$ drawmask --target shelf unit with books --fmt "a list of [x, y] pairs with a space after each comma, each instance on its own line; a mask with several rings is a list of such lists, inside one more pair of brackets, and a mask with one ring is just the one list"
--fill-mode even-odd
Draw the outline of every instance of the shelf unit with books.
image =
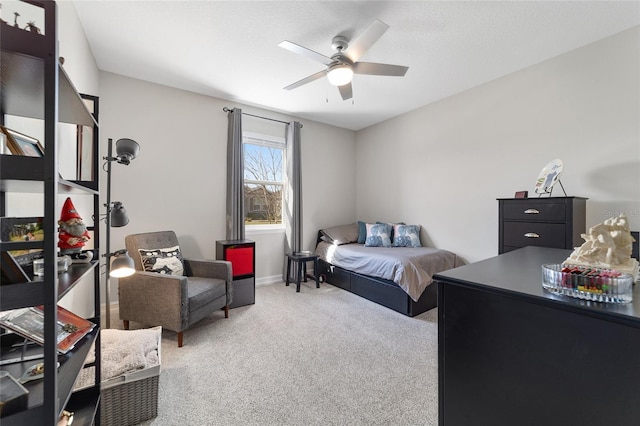
[[[42, 216], [43, 239], [36, 241], [0, 241], [0, 253], [18, 250], [41, 250], [44, 261], [44, 276], [34, 276], [32, 268], [23, 267], [27, 279], [9, 283], [5, 278], [0, 284], [0, 310], [5, 311], [42, 305], [44, 313], [44, 345], [27, 345], [19, 334], [5, 333], [0, 337], [0, 368], [18, 380], [34, 363], [44, 362], [44, 378], [22, 385], [29, 390], [27, 408], [13, 413], [3, 413], [0, 421], [3, 426], [31, 424], [56, 425], [64, 409], [75, 413], [74, 424], [99, 424], [100, 378], [100, 271], [99, 226], [100, 210], [98, 174], [98, 141], [97, 104], [90, 110], [59, 62], [57, 29], [57, 6], [54, 1], [30, 1], [10, 2], [28, 8], [38, 16], [38, 32], [0, 22], [1, 72], [0, 103], [0, 123], [4, 126], [7, 118], [13, 116], [37, 121], [43, 127], [43, 156], [10, 155], [6, 150], [0, 157], [0, 217], [12, 209], [10, 194], [39, 194], [42, 198]], [[72, 264], [66, 272], [58, 271], [57, 222], [62, 204], [59, 197], [73, 194], [91, 198], [91, 206], [94, 260], [88, 263]], [[80, 284], [92, 280], [93, 284], [93, 318], [87, 318], [96, 325], [65, 354], [59, 353], [57, 345], [58, 301]], [[71, 180], [60, 177], [58, 160], [61, 123], [71, 124], [90, 133], [92, 175], [89, 180]], [[95, 351], [94, 385], [74, 393], [74, 383], [90, 351]], [[96, 104], [98, 98], [90, 98]]]

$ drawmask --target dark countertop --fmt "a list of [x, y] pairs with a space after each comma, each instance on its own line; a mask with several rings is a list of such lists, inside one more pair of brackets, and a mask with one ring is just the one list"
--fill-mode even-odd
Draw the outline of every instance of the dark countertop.
[[571, 254], [571, 250], [536, 247], [531, 246], [516, 250], [491, 258], [436, 274], [432, 279], [445, 284], [452, 283], [482, 290], [494, 291], [502, 294], [525, 299], [534, 302], [548, 304], [562, 309], [577, 310], [591, 315], [608, 318], [612, 320], [620, 320], [636, 327], [640, 327], [640, 286], [634, 284], [633, 293], [633, 301], [629, 303], [605, 303], [588, 301], [567, 296], [556, 295], [542, 288], [542, 264], [560, 264]]

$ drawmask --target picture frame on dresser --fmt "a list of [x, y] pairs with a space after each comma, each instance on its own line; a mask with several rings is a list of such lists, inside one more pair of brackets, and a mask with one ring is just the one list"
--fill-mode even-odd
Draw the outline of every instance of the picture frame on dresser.
[[517, 191], [514, 196], [514, 198], [519, 199], [523, 199], [528, 198], [528, 191], [524, 190], [526, 191]]

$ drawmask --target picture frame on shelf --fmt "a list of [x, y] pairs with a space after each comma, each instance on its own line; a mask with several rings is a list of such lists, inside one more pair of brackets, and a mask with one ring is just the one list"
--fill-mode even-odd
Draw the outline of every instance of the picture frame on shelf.
[[10, 252], [4, 251], [0, 253], [0, 284], [14, 284], [27, 282], [31, 281], [26, 273], [11, 254]]
[[0, 217], [0, 241], [7, 242], [24, 241], [43, 240], [43, 217]]
[[3, 126], [0, 126], [0, 131], [5, 135], [7, 147], [11, 154], [15, 155], [37, 157], [44, 157], [44, 148], [38, 140], [34, 138]]
[[2, 389], [2, 393], [0, 396], [0, 407], [3, 407], [0, 411], [0, 417], [8, 416], [27, 409], [28, 405], [28, 397], [29, 391], [16, 379], [7, 371], [2, 370], [0, 373], [0, 388]]
[[[77, 181], [96, 181], [96, 165], [93, 160], [95, 155], [93, 151], [97, 149], [97, 138], [93, 126], [78, 125], [77, 139], [76, 143], [77, 161]], [[99, 97], [81, 92], [80, 96], [88, 110], [97, 122], [99, 113]]]
[[93, 169], [92, 161], [93, 151], [93, 128], [86, 126], [77, 125], [76, 150], [77, 154], [76, 169], [76, 181], [92, 181], [95, 176], [95, 172]]
[[[43, 217], [0, 217], [0, 241], [8, 243], [31, 241], [44, 241]], [[34, 260], [42, 257], [42, 249], [39, 248], [35, 249], [28, 249], [8, 250], [17, 264], [23, 267], [28, 267], [32, 265]]]
[[2, 132], [0, 132], [0, 154], [5, 154], [10, 155], [11, 153], [8, 149], [6, 142], [6, 135]]

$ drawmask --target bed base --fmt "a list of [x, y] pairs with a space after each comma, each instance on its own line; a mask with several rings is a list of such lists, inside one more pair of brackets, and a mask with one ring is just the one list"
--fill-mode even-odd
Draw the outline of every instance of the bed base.
[[343, 269], [320, 259], [318, 262], [319, 274], [324, 275], [324, 281], [405, 315], [413, 317], [429, 310], [437, 306], [437, 285], [429, 285], [416, 303], [409, 295], [393, 281], [364, 275]]

